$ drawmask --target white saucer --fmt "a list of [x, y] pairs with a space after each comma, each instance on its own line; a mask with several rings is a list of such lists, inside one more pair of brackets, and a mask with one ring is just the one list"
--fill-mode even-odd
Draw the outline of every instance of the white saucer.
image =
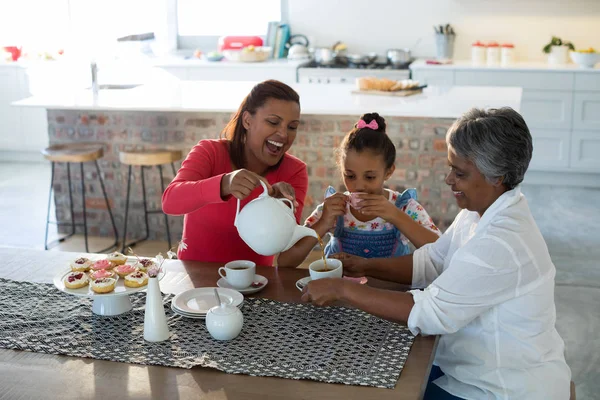
[[[256, 274], [253, 285], [247, 288], [241, 289], [237, 289], [233, 287], [223, 278], [222, 278], [217, 281], [217, 285], [222, 288], [232, 289], [237, 291], [243, 294], [252, 294], [261, 291], [268, 283], [268, 279], [262, 275]], [[254, 285], [257, 284], [261, 286], [255, 287]]]
[[[206, 316], [206, 314], [197, 314], [185, 312], [176, 308], [173, 304], [172, 302], [171, 304], [171, 308], [174, 313], [183, 317], [193, 319], [198, 319], [205, 320]], [[237, 306], [239, 307], [237, 308], [241, 308], [241, 304]]]
[[[299, 279], [296, 283], [296, 286], [298, 290], [302, 291], [305, 286], [312, 280], [310, 276]], [[343, 279], [346, 279], [350, 280], [363, 284], [367, 283], [368, 279], [365, 277], [356, 278], [343, 276]]]
[[[202, 288], [196, 288], [181, 293], [175, 296], [172, 300], [172, 306], [179, 311], [189, 315], [205, 315], [213, 307], [217, 305], [217, 300], [216, 300], [213, 287], [206, 287]], [[238, 306], [244, 301], [244, 296], [239, 292], [235, 290], [226, 288], [218, 288], [219, 296], [222, 302], [236, 306]]]

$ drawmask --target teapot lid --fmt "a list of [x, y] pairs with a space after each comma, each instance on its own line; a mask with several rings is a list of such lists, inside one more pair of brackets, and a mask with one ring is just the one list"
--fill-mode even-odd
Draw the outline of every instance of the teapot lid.
[[229, 304], [223, 303], [222, 302], [220, 306], [218, 305], [211, 308], [208, 312], [213, 314], [217, 316], [227, 316], [241, 312], [238, 307]]

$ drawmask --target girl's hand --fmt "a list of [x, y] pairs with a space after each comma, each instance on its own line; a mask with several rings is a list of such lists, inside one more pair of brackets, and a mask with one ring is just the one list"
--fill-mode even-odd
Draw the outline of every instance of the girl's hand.
[[240, 169], [224, 175], [221, 181], [221, 197], [224, 198], [231, 195], [240, 200], [242, 200], [250, 195], [255, 188], [260, 185], [261, 180], [266, 184], [269, 194], [273, 194], [273, 189], [266, 179], [251, 171], [244, 169]]
[[339, 278], [326, 278], [308, 282], [308, 284], [303, 288], [301, 300], [304, 302], [309, 302], [318, 306], [326, 306], [340, 299], [342, 296], [344, 281]]
[[337, 193], [325, 199], [323, 206], [323, 212], [319, 222], [325, 225], [327, 231], [335, 226], [336, 221], [339, 216], [345, 215], [346, 211], [346, 204], [348, 200], [347, 196], [341, 193]]
[[294, 205], [294, 209], [298, 207], [299, 203], [296, 201], [295, 194], [295, 190], [292, 185], [286, 182], [278, 182], [272, 185], [273, 193], [270, 195], [276, 198], [285, 198], [291, 200]]
[[343, 265], [343, 269], [344, 275], [351, 277], [362, 277], [367, 275], [367, 266], [368, 260], [364, 258], [346, 253], [337, 253], [328, 257], [341, 260]]
[[360, 208], [359, 212], [366, 216], [379, 217], [384, 219], [389, 222], [394, 221], [399, 212], [398, 208], [394, 204], [389, 201], [386, 195], [361, 194], [357, 196], [360, 200], [359, 204], [361, 208]]

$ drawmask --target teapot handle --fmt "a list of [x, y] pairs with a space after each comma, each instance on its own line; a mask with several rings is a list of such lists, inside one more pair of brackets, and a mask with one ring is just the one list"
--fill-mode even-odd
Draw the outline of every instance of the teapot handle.
[[[240, 210], [240, 199], [237, 199], [237, 205], [236, 214], [234, 222], [234, 226], [238, 227], [237, 226], [238, 217]], [[262, 185], [263, 189], [263, 193], [262, 194], [258, 196], [261, 197], [268, 196], [268, 189], [265, 183], [261, 180], [260, 181], [261, 186]], [[292, 205], [292, 211], [293, 209], [293, 203]]]
[[286, 198], [281, 198], [283, 199], [278, 199], [283, 202], [288, 202], [290, 207], [292, 211], [293, 214], [295, 210], [294, 211], [294, 206], [292, 201]]

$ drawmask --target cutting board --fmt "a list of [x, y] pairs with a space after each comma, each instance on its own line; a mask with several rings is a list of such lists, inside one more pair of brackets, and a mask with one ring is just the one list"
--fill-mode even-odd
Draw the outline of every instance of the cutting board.
[[421, 89], [414, 90], [410, 90], [390, 91], [383, 91], [371, 90], [367, 91], [355, 90], [352, 91], [353, 94], [358, 94], [377, 95], [397, 97], [404, 97], [418, 94], [424, 91]]

